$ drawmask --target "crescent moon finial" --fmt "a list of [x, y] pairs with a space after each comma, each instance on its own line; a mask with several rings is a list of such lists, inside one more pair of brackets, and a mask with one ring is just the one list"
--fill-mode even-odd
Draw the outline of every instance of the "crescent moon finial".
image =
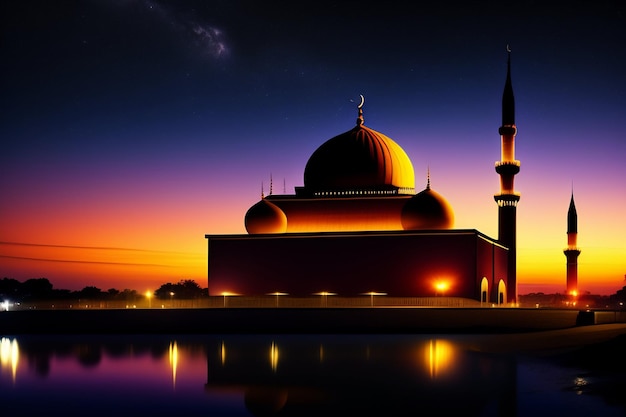
[[512, 52], [509, 44], [507, 44], [506, 49], [508, 53], [511, 53]]
[[363, 95], [360, 95], [360, 100], [361, 98], [360, 104], [358, 106], [359, 109], [363, 107], [364, 103], [365, 100]]

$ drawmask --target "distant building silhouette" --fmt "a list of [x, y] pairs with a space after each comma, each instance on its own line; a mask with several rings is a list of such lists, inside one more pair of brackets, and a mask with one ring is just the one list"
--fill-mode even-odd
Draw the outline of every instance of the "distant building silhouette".
[[248, 235], [206, 235], [208, 242], [208, 287], [210, 295], [234, 294], [255, 295], [286, 293], [296, 296], [333, 293], [346, 296], [375, 293], [399, 297], [456, 296], [502, 305], [516, 302], [516, 206], [520, 196], [514, 191], [513, 178], [519, 171], [519, 163], [514, 157], [515, 122], [509, 51], [506, 79], [502, 103], [502, 124], [500, 128], [502, 157], [495, 167], [501, 179], [501, 191], [494, 197], [499, 207], [499, 235], [497, 240], [472, 229], [454, 229], [454, 212], [448, 201], [431, 187], [430, 169], [428, 171], [425, 189], [416, 194], [413, 165], [405, 152], [395, 141], [383, 134], [365, 126], [362, 97], [355, 127], [324, 142], [309, 158], [304, 171], [304, 186], [296, 187], [293, 195], [265, 195], [245, 213], [245, 225]]
[[577, 259], [581, 252], [577, 245], [577, 214], [572, 191], [567, 218], [567, 247], [564, 251], [567, 261], [566, 267], [567, 275], [567, 294], [576, 295], [578, 294], [578, 268]]

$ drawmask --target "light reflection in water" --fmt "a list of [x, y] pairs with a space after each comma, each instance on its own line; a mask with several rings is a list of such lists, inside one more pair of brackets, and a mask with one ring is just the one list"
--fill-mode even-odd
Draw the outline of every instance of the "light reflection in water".
[[[260, 335], [212, 336], [190, 339], [183, 335], [174, 340], [164, 337], [144, 338], [130, 335], [125, 339], [108, 339], [104, 336], [62, 338], [26, 337], [18, 340], [5, 337], [0, 340], [0, 357], [5, 385], [0, 377], [0, 401], [4, 409], [19, 410], [21, 415], [78, 415], [67, 412], [67, 403], [81, 402], [75, 410], [90, 407], [89, 417], [119, 415], [119, 404], [125, 404], [124, 415], [228, 415], [232, 416], [387, 415], [404, 415], [418, 409], [438, 408], [440, 415], [489, 416], [506, 416], [531, 417], [554, 415], [538, 413], [531, 401], [544, 401], [545, 396], [538, 397], [534, 388], [536, 377], [515, 355], [489, 354], [468, 338], [441, 335], [395, 336], [364, 335], [360, 336], [266, 336]], [[597, 386], [595, 380], [577, 371], [553, 367], [569, 378], [554, 379], [567, 382], [568, 390], [554, 384], [551, 398], [570, 417], [584, 415], [576, 412], [586, 407], [575, 406], [575, 401], [585, 401], [605, 417], [618, 415], [598, 397], [590, 395]], [[98, 367], [88, 358], [98, 357]], [[9, 368], [13, 379], [13, 386], [9, 386]], [[48, 403], [53, 398], [58, 409]]]
[[452, 370], [454, 364], [455, 346], [451, 343], [445, 340], [432, 339], [429, 343], [426, 358], [427, 367], [429, 370], [430, 379], [435, 379]]
[[173, 388], [176, 389], [176, 379], [178, 363], [178, 346], [176, 341], [170, 342], [169, 349], [169, 362], [171, 367], [172, 375], [172, 380]]
[[12, 380], [15, 385], [17, 369], [19, 357], [19, 349], [18, 344], [16, 339], [11, 339], [4, 337], [0, 341], [0, 365], [3, 369], [8, 368], [11, 370]]
[[279, 353], [278, 348], [274, 342], [275, 341], [272, 341], [270, 349], [270, 363], [272, 371], [275, 372], [277, 371], [278, 361], [279, 357]]
[[583, 377], [577, 376], [574, 380], [574, 391], [579, 395], [583, 394], [583, 390], [587, 384], [589, 382]]

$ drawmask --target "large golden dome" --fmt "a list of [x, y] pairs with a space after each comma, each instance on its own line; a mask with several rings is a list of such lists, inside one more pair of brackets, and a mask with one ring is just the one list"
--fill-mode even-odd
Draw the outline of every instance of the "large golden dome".
[[414, 194], [415, 181], [412, 163], [402, 148], [390, 138], [385, 135], [363, 125], [362, 111], [360, 107], [356, 126], [352, 129], [330, 139], [321, 145], [310, 157], [305, 168], [304, 177], [304, 189], [309, 193], [315, 195], [338, 195], [349, 196], [378, 194], [383, 195]]

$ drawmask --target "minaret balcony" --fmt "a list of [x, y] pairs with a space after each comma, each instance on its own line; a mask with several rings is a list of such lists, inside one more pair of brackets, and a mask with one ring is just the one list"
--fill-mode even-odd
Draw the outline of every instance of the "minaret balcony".
[[576, 247], [569, 247], [563, 250], [564, 254], [572, 253], [577, 255], [578, 256], [581, 252], [580, 248]]
[[521, 162], [518, 160], [511, 160], [509, 161], [496, 161], [495, 164], [496, 167], [503, 165], [508, 165], [521, 166]]
[[521, 163], [517, 160], [510, 161], [495, 161], [495, 169], [498, 174], [503, 175], [515, 175], [520, 172], [520, 167]]
[[508, 135], [512, 135], [512, 136], [516, 135], [517, 131], [517, 129], [515, 125], [507, 125], [505, 126], [501, 126], [498, 131], [499, 131], [499, 134], [503, 136]]
[[499, 207], [516, 207], [520, 199], [520, 194], [516, 192], [513, 193], [499, 194], [494, 195], [494, 199]]

